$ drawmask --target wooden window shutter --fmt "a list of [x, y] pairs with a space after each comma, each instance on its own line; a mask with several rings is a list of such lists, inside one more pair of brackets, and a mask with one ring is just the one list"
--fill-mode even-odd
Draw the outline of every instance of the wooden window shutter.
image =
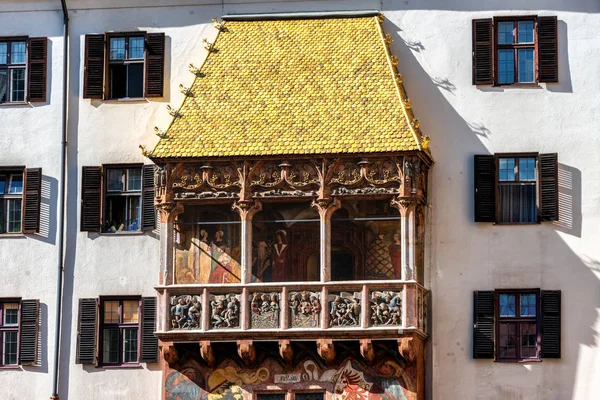
[[538, 17], [537, 24], [538, 50], [538, 76], [540, 82], [558, 82], [558, 48], [557, 25], [557, 16], [551, 16], [549, 17]]
[[542, 291], [541, 310], [542, 308], [542, 358], [561, 358], [561, 291]]
[[163, 97], [164, 75], [165, 43], [165, 37], [164, 33], [151, 33], [146, 35], [145, 42], [146, 40], [145, 79], [145, 97]]
[[101, 191], [102, 175], [101, 167], [82, 167], [82, 188], [81, 211], [81, 231], [96, 232], [100, 232], [101, 222]]
[[474, 155], [474, 190], [475, 222], [495, 222], [496, 218], [495, 183], [495, 160], [493, 155]]
[[40, 365], [39, 354], [40, 356], [39, 346], [41, 345], [40, 336], [40, 304], [39, 300], [22, 300], [21, 303], [20, 338], [20, 365]]
[[104, 94], [104, 79], [105, 57], [105, 38], [104, 34], [85, 35], [84, 73], [84, 81], [83, 98], [96, 99], [102, 99]]
[[154, 184], [154, 165], [144, 165], [142, 169], [143, 190], [142, 195], [142, 230], [148, 230], [155, 229], [156, 223], [156, 210], [154, 204], [155, 191]]
[[473, 342], [473, 359], [494, 359], [494, 291], [474, 291]]
[[28, 38], [28, 89], [27, 93], [28, 101], [33, 102], [46, 102], [47, 63], [47, 45], [48, 39], [45, 37], [39, 37], [37, 38]]
[[158, 340], [154, 335], [156, 320], [156, 313], [157, 301], [156, 297], [144, 297], [142, 300], [142, 328], [141, 343], [141, 354], [140, 361], [148, 363], [158, 362]]
[[473, 41], [472, 45], [473, 71], [473, 85], [493, 84], [493, 23], [491, 18], [486, 19], [476, 19], [472, 21], [472, 35]]
[[540, 196], [540, 221], [558, 221], [558, 166], [557, 153], [552, 153], [548, 154], [539, 154], [539, 176], [540, 186], [539, 190]]
[[98, 315], [98, 303], [97, 299], [80, 299], [79, 302], [78, 329], [77, 335], [76, 364], [97, 364], [97, 335], [98, 325], [97, 321]]
[[41, 194], [42, 168], [27, 168], [24, 173], [24, 185], [25, 189], [24, 194], [24, 201], [22, 221], [23, 233], [38, 233], [40, 225], [40, 214]]

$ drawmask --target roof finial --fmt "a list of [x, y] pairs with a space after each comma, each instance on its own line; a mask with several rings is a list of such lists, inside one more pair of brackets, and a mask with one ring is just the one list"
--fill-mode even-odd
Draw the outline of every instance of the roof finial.
[[204, 48], [210, 52], [213, 50], [213, 43], [209, 42], [205, 37], [202, 41], [203, 45], [204, 43]]
[[189, 64], [189, 71], [191, 72], [198, 77], [204, 77], [205, 75], [204, 73], [200, 72], [200, 69], [196, 67], [192, 64]]
[[181, 115], [177, 110], [173, 108], [169, 105], [167, 105], [167, 110], [170, 115], [174, 117], [180, 117]]
[[148, 158], [149, 154], [149, 153], [146, 148], [145, 146], [141, 145], [139, 145], [139, 147], [141, 150], [143, 156]]
[[156, 126], [155, 125], [154, 130], [155, 134], [161, 139], [166, 138], [166, 132], [165, 132], [161, 130]]
[[422, 144], [422, 148], [426, 149], [429, 148], [429, 144], [431, 140], [432, 139], [428, 136], [423, 136]]
[[213, 18], [212, 21], [214, 27], [220, 31], [223, 31], [224, 29], [224, 23], [219, 21], [217, 18]]
[[183, 84], [180, 84], [179, 87], [180, 92], [186, 96], [190, 97], [191, 96], [193, 95], [192, 91], [187, 87], [183, 86]]

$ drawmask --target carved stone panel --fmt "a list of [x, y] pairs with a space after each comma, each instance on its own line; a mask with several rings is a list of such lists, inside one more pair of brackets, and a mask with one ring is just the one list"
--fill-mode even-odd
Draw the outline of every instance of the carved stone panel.
[[383, 291], [375, 291], [371, 293], [370, 303], [371, 313], [371, 326], [402, 325], [402, 303], [401, 292]]
[[319, 292], [313, 292], [304, 291], [300, 292], [290, 292], [288, 302], [290, 309], [290, 322], [289, 326], [292, 328], [314, 328], [319, 327], [319, 318], [321, 309], [320, 294]]
[[197, 295], [180, 295], [178, 296], [171, 296], [170, 301], [170, 309], [171, 329], [177, 330], [180, 329], [201, 329], [201, 316], [202, 310], [201, 297]]
[[240, 294], [228, 294], [224, 295], [210, 295], [210, 302], [211, 311], [210, 318], [210, 325], [212, 329], [218, 329], [237, 328], [240, 326], [241, 296]]
[[328, 297], [329, 303], [330, 323], [330, 327], [356, 326], [360, 326], [360, 303], [361, 293], [359, 292], [352, 293], [346, 292], [341, 292], [337, 294], [330, 294]]
[[279, 314], [280, 310], [279, 299], [279, 293], [272, 292], [268, 293], [255, 292], [249, 296], [251, 311], [251, 320], [250, 327], [256, 329], [271, 328], [271, 329], [279, 327]]

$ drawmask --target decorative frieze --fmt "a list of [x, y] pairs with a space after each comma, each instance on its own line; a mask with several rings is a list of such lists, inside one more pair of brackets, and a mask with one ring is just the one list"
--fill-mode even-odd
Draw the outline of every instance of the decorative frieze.
[[279, 293], [272, 292], [268, 293], [255, 292], [250, 296], [251, 318], [251, 322], [250, 324], [251, 328], [256, 328], [260, 329], [269, 328], [279, 328], [279, 314], [280, 310], [279, 299]]
[[350, 293], [346, 292], [342, 292], [338, 294], [330, 294], [328, 298], [329, 299], [330, 327], [360, 326], [360, 304], [361, 292]]
[[211, 296], [210, 303], [211, 310], [210, 323], [211, 328], [215, 329], [228, 328], [238, 328], [240, 325], [241, 301], [241, 294], [227, 294], [225, 295], [215, 295]]
[[177, 296], [171, 296], [170, 300], [171, 308], [170, 306], [171, 329], [200, 329], [201, 325], [201, 316], [202, 312], [201, 297], [197, 295], [181, 295]]
[[288, 303], [290, 308], [290, 328], [314, 328], [319, 327], [319, 321], [321, 309], [320, 294], [319, 292], [301, 291], [303, 292], [291, 292], [289, 295], [289, 299]]
[[383, 291], [375, 291], [371, 293], [370, 305], [371, 311], [371, 322], [372, 326], [398, 325], [402, 325], [402, 303], [401, 292]]

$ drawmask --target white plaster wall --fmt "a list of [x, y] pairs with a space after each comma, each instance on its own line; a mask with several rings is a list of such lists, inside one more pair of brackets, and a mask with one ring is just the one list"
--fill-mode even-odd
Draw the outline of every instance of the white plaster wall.
[[[193, 78], [188, 63], [200, 64], [205, 54], [200, 39], [214, 36], [211, 18], [229, 13], [382, 9], [387, 17], [383, 29], [393, 37], [392, 52], [399, 57], [399, 66], [423, 132], [432, 137], [431, 148], [436, 163], [432, 171], [428, 238], [429, 284], [432, 290], [432, 339], [429, 399], [600, 399], [598, 332], [600, 258], [598, 225], [600, 218], [600, 118], [598, 28], [600, 24], [600, 5], [596, 0], [564, 1], [529, 1], [525, 10], [522, 1], [445, 1], [438, 0], [382, 1], [284, 1], [136, 0], [112, 1], [68, 0], [71, 11], [69, 145], [65, 285], [60, 398], [79, 399], [159, 399], [161, 375], [157, 365], [143, 365], [138, 369], [99, 369], [75, 364], [78, 299], [107, 295], [153, 295], [159, 269], [159, 241], [155, 234], [127, 236], [90, 235], [79, 231], [81, 166], [108, 163], [146, 162], [137, 145], [151, 148], [158, 139], [152, 134], [155, 124], [164, 129], [170, 120], [165, 105], [177, 106], [183, 101], [177, 85], [189, 85]], [[45, 105], [0, 107], [0, 165], [42, 166], [44, 172], [42, 218], [46, 225], [40, 235], [0, 240], [0, 297], [40, 298], [42, 302], [43, 349], [42, 368], [0, 373], [1, 398], [39, 398], [50, 395], [56, 270], [56, 215], [59, 167], [62, 60], [62, 20], [59, 1], [10, 0], [0, 3], [0, 35], [50, 36], [49, 102]], [[526, 364], [509, 364], [471, 359], [472, 291], [512, 287], [536, 287], [563, 290], [563, 359]], [[561, 223], [516, 227], [473, 223], [473, 155], [506, 151], [559, 152], [561, 179]], [[559, 16], [560, 82], [536, 89], [476, 87], [471, 85], [471, 18], [527, 14]], [[82, 99], [84, 34], [135, 30], [166, 32], [166, 97], [142, 102], [106, 102]]]

